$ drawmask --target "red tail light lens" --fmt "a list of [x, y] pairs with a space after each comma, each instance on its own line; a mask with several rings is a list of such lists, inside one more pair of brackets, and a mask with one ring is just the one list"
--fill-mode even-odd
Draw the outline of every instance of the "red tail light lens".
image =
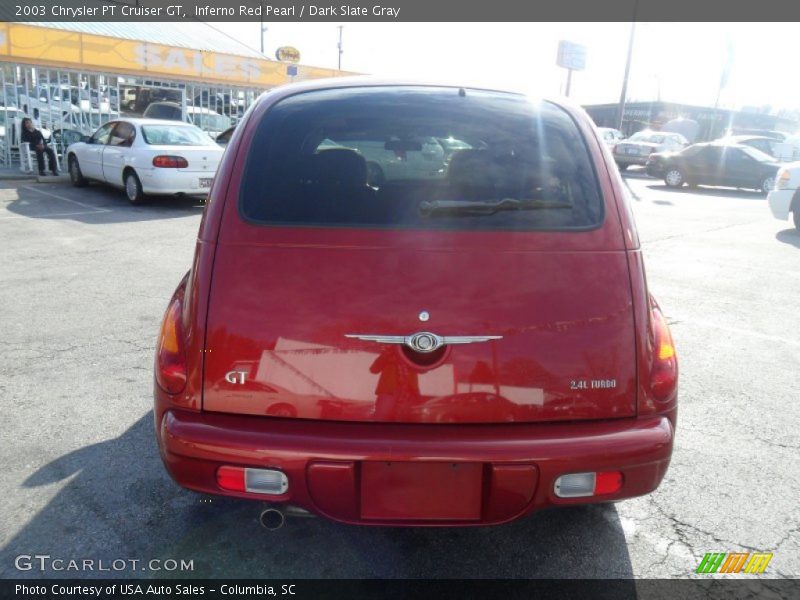
[[245, 469], [240, 467], [226, 466], [221, 466], [217, 471], [216, 477], [218, 485], [223, 489], [244, 492], [246, 488], [245, 483]]
[[163, 168], [188, 168], [188, 162], [184, 157], [169, 155], [160, 155], [155, 157], [154, 156], [152, 163], [154, 167]]
[[677, 389], [678, 375], [678, 368], [676, 352], [671, 334], [665, 318], [658, 305], [651, 298], [651, 318], [653, 337], [653, 361], [651, 370], [650, 383], [651, 391], [655, 399], [662, 402], [670, 399]]
[[182, 322], [182, 312], [185, 284], [185, 279], [175, 292], [167, 310], [162, 325], [156, 349], [156, 381], [163, 390], [170, 394], [180, 393], [185, 388], [187, 377], [187, 369], [185, 351], [185, 341]]
[[618, 471], [613, 471], [611, 472], [597, 472], [596, 477], [594, 491], [594, 495], [602, 495], [615, 493], [621, 489], [623, 480], [622, 473]]

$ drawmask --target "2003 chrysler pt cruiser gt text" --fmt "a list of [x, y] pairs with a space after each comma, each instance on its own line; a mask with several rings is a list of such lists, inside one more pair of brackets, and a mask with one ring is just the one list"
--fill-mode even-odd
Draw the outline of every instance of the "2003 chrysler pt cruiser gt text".
[[222, 159], [201, 223], [193, 263], [168, 305], [158, 342], [155, 371], [155, 427], [162, 457], [169, 474], [182, 486], [200, 492], [266, 501], [358, 525], [480, 525], [507, 522], [546, 506], [612, 501], [649, 493], [660, 484], [670, 461], [676, 422], [678, 366], [666, 318], [647, 289], [641, 249], [618, 171], [586, 115], [580, 109], [503, 92], [342, 79], [283, 87], [262, 96], [239, 125]]

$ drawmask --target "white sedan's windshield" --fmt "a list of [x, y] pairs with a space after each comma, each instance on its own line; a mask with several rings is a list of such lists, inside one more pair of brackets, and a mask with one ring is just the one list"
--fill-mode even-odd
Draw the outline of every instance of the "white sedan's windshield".
[[146, 143], [152, 145], [174, 145], [197, 146], [209, 145], [210, 139], [207, 134], [195, 127], [186, 125], [144, 125], [142, 128], [143, 137]]

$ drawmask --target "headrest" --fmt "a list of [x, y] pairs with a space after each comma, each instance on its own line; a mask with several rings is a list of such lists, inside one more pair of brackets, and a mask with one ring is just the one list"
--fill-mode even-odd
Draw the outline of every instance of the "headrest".
[[459, 194], [467, 196], [491, 196], [498, 179], [498, 168], [489, 153], [484, 150], [467, 149], [454, 153], [450, 160], [448, 171], [448, 180]]
[[364, 157], [352, 149], [337, 148], [323, 150], [311, 156], [309, 179], [314, 183], [327, 185], [356, 186], [367, 186], [367, 165]]

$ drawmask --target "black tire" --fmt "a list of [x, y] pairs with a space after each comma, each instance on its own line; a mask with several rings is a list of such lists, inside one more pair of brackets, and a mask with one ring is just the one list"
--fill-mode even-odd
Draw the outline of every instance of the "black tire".
[[370, 161], [367, 165], [367, 180], [370, 186], [381, 187], [385, 182], [385, 176], [383, 171], [378, 164]]
[[126, 197], [132, 205], [141, 205], [144, 201], [144, 195], [141, 183], [137, 175], [133, 170], [128, 170], [124, 176], [124, 184]]
[[795, 227], [798, 232], [800, 232], [800, 207], [793, 209], [793, 222]]
[[766, 176], [760, 183], [757, 189], [763, 194], [767, 194], [773, 189], [775, 182], [774, 176]]
[[680, 169], [672, 167], [667, 169], [664, 175], [664, 179], [665, 183], [668, 187], [675, 188], [679, 188], [683, 186], [686, 182], [686, 178], [683, 172]]
[[87, 181], [82, 174], [77, 157], [71, 154], [68, 160], [68, 169], [72, 185], [76, 187], [86, 187]]
[[630, 165], [626, 164], [617, 163], [618, 167], [620, 171], [624, 171], [627, 170]]

